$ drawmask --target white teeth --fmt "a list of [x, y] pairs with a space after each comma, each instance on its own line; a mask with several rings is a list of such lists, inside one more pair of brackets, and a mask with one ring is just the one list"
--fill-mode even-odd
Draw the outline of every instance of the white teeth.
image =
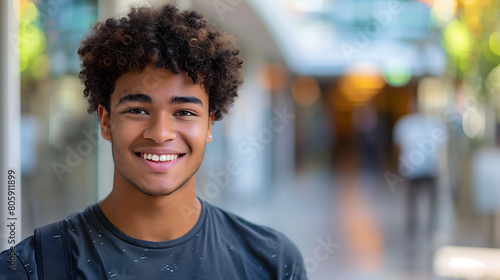
[[176, 154], [166, 154], [168, 155], [163, 154], [161, 155], [157, 154], [153, 154], [143, 153], [142, 157], [147, 160], [156, 161], [154, 162], [162, 161], [160, 162], [171, 161], [177, 159], [179, 156]]

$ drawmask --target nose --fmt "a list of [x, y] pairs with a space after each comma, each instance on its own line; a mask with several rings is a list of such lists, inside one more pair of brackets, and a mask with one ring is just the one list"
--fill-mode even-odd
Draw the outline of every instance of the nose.
[[143, 134], [144, 138], [152, 140], [159, 144], [163, 143], [167, 141], [175, 139], [177, 135], [176, 131], [174, 127], [173, 120], [166, 114], [159, 114], [155, 117], [151, 118], [147, 128], [144, 130]]

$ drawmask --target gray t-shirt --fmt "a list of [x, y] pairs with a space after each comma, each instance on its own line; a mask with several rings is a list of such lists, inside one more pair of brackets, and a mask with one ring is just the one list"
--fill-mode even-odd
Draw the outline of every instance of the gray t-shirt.
[[[298, 280], [307, 279], [301, 254], [292, 242], [281, 233], [266, 227], [255, 225], [202, 200], [202, 210], [198, 222], [186, 235], [174, 240], [163, 242], [154, 242], [139, 240], [126, 235], [113, 226], [105, 216], [97, 203], [90, 206], [84, 211], [67, 218], [68, 232], [73, 272], [72, 279], [197, 279], [293, 279]], [[0, 279], [37, 279], [37, 266], [35, 258], [35, 240], [33, 235], [16, 245], [17, 261], [15, 271], [9, 270], [9, 249], [0, 254]]]

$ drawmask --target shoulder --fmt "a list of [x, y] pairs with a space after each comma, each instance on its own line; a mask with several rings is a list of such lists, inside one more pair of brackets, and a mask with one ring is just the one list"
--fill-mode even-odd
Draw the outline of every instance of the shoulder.
[[205, 202], [206, 205], [209, 221], [216, 226], [221, 231], [218, 233], [237, 234], [248, 239], [254, 239], [254, 241], [259, 241], [264, 242], [271, 246], [278, 243], [289, 242], [287, 237], [280, 232], [269, 227], [255, 224], [231, 212]]
[[238, 244], [244, 248], [247, 254], [252, 255], [272, 266], [281, 277], [279, 279], [306, 279], [305, 270], [302, 256], [296, 245], [285, 235], [277, 230], [250, 222], [243, 218], [235, 214], [205, 202], [210, 221], [216, 229], [217, 234], [221, 235], [222, 242], [229, 241]]
[[[17, 280], [30, 279], [38, 279], [37, 274], [37, 266], [35, 253], [36, 245], [35, 236], [33, 235], [22, 241], [14, 247], [12, 247], [0, 253], [0, 279], [13, 279]], [[84, 211], [70, 215], [64, 220], [70, 225], [78, 227], [82, 220], [88, 220], [91, 215], [89, 214], [93, 206], [91, 205]]]
[[30, 236], [22, 241], [17, 245], [6, 250], [0, 253], [0, 279], [13, 279], [17, 280], [30, 279], [36, 279], [37, 268], [35, 258], [35, 240], [34, 236]]

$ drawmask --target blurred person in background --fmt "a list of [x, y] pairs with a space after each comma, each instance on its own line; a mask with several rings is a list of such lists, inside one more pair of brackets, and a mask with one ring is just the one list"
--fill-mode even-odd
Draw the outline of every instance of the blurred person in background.
[[359, 150], [361, 163], [360, 162], [361, 171], [366, 173], [373, 177], [380, 172], [382, 164], [380, 156], [384, 138], [383, 131], [383, 126], [376, 110], [371, 104], [366, 104], [355, 108], [353, 112], [353, 124], [355, 131], [357, 145]]
[[[409, 236], [415, 236], [422, 228], [426, 228], [430, 238], [432, 237], [435, 229], [438, 192], [439, 166], [440, 154], [444, 151], [445, 143], [447, 139], [447, 129], [444, 121], [437, 117], [433, 116], [431, 112], [419, 108], [416, 96], [412, 95], [409, 99], [409, 114], [402, 117], [396, 122], [393, 132], [393, 139], [394, 143], [398, 149], [398, 157], [399, 173], [404, 177], [407, 184], [407, 228]], [[428, 214], [425, 220], [425, 226], [420, 227], [419, 224], [422, 210], [427, 210]], [[428, 209], [423, 209], [419, 206], [426, 200], [429, 204]]]
[[80, 77], [85, 86], [84, 94], [89, 102], [88, 112], [97, 112], [101, 128], [101, 137], [111, 142], [114, 167], [113, 190], [105, 199], [88, 207], [85, 211], [74, 214], [62, 221], [35, 230], [35, 234], [0, 254], [0, 279], [106, 279], [110, 278], [175, 279], [307, 279], [301, 253], [288, 238], [273, 229], [253, 224], [233, 214], [212, 205], [196, 196], [196, 174], [203, 160], [206, 144], [212, 141], [212, 123], [221, 119], [237, 96], [238, 88], [243, 79], [240, 69], [243, 62], [232, 37], [206, 21], [200, 13], [191, 10], [181, 11], [171, 3], [160, 7], [147, 7], [132, 9], [126, 17], [99, 22], [82, 42], [78, 53], [83, 63]]

